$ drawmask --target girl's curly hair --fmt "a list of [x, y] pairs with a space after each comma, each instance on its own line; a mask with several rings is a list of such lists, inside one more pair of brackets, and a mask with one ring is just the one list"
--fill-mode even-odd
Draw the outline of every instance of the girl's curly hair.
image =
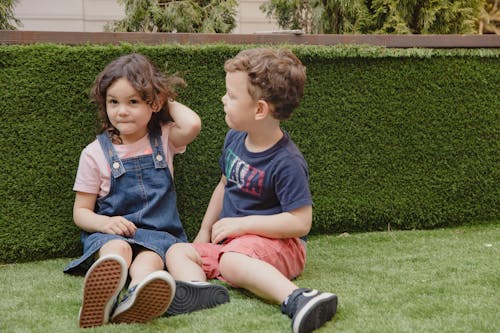
[[172, 120], [169, 112], [168, 105], [168, 100], [174, 100], [177, 96], [175, 89], [176, 86], [186, 87], [185, 81], [181, 78], [173, 75], [168, 76], [160, 71], [148, 58], [140, 54], [134, 53], [119, 57], [107, 65], [104, 69], [97, 77], [91, 89], [90, 96], [91, 101], [97, 105], [98, 109], [100, 125], [100, 132], [109, 132], [113, 141], [121, 143], [120, 133], [111, 123], [108, 117], [106, 109], [106, 96], [108, 88], [117, 80], [121, 78], [127, 79], [146, 103], [151, 106], [156, 106], [161, 105], [160, 111], [153, 113], [151, 119], [148, 124], [148, 132], [153, 135], [161, 133], [161, 125]]

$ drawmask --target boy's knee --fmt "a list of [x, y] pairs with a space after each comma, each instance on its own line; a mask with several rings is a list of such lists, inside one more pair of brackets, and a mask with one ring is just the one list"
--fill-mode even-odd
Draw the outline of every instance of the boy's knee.
[[181, 253], [185, 252], [189, 244], [190, 243], [175, 243], [168, 249], [166, 253], [166, 257], [169, 257], [178, 255]]
[[241, 258], [242, 254], [237, 253], [233, 252], [228, 252], [222, 254], [219, 260], [219, 267], [221, 275], [226, 279], [232, 283], [238, 285], [240, 281], [244, 278], [246, 274], [244, 268], [241, 264], [242, 263]]
[[188, 258], [192, 260], [196, 257], [200, 257], [199, 256], [197, 252], [191, 244], [187, 243], [175, 243], [167, 250], [166, 254], [166, 258], [167, 268], [170, 262], [174, 261], [178, 258]]

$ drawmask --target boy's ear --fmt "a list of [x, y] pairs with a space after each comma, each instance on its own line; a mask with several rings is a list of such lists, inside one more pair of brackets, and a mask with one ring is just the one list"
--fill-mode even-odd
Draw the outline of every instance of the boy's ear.
[[257, 102], [257, 108], [255, 114], [255, 120], [261, 120], [265, 118], [272, 112], [270, 104], [264, 100], [259, 99]]

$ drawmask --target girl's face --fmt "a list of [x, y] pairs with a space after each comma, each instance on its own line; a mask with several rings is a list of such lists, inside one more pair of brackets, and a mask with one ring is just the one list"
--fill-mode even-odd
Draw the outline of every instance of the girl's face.
[[224, 106], [224, 111], [226, 114], [225, 119], [228, 126], [233, 129], [243, 131], [248, 131], [251, 127], [254, 120], [254, 116], [258, 105], [256, 101], [252, 98], [248, 92], [248, 76], [246, 72], [239, 71], [235, 72], [230, 72], [226, 73], [226, 94], [221, 98]]
[[135, 89], [126, 78], [120, 78], [113, 83], [107, 90], [106, 95], [106, 109], [108, 117], [113, 126], [119, 130], [121, 138], [124, 144], [134, 143], [146, 135], [148, 131], [147, 126], [151, 118], [153, 111], [152, 107], [144, 101]]

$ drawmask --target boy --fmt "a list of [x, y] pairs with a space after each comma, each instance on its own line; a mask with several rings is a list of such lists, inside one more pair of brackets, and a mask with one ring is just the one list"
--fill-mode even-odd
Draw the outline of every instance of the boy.
[[312, 200], [308, 182], [308, 169], [304, 158], [287, 133], [280, 128], [280, 121], [288, 119], [302, 98], [306, 76], [305, 68], [293, 53], [285, 49], [277, 50], [267, 48], [246, 50], [225, 62], [226, 80], [226, 93], [222, 98], [226, 122], [230, 128], [225, 140], [220, 166], [223, 174], [212, 195], [199, 232], [192, 244], [182, 243], [174, 244], [166, 254], [167, 269], [177, 281], [177, 292], [167, 314], [185, 313], [221, 304], [229, 301], [228, 291], [224, 286], [207, 283], [207, 279], [220, 279], [235, 287], [244, 288], [265, 299], [280, 304], [282, 312], [292, 318], [292, 328], [295, 333], [310, 332], [324, 324], [335, 315], [337, 304], [337, 295], [297, 287], [291, 280], [300, 275], [304, 268], [306, 255], [306, 237], [312, 225]]

